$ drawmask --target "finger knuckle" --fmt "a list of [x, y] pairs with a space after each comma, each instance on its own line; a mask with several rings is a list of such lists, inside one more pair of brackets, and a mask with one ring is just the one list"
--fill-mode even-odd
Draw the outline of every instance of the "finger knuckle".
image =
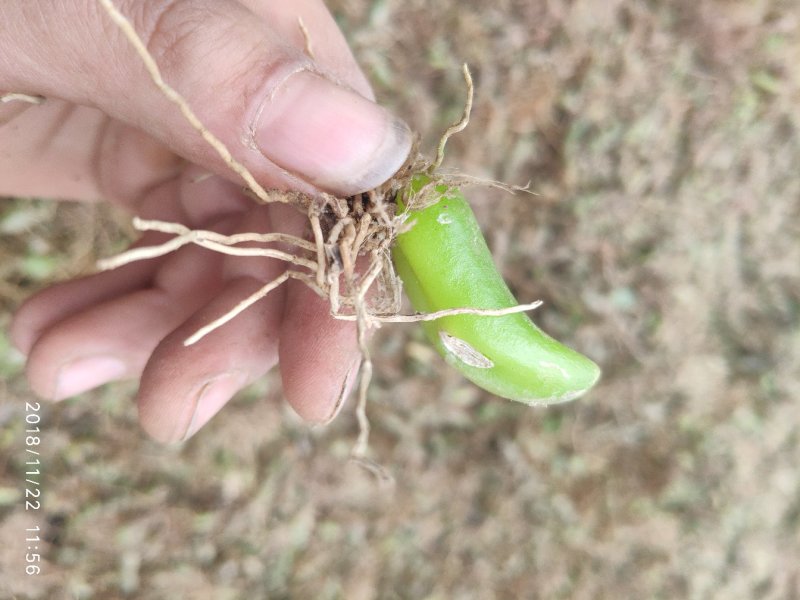
[[197, 37], [203, 30], [202, 24], [208, 21], [209, 12], [207, 3], [190, 0], [150, 0], [139, 4], [143, 26], [143, 41], [152, 58], [163, 70], [180, 72], [182, 68], [194, 53], [192, 49], [197, 47]]
[[[247, 90], [255, 72], [267, 72], [278, 71], [288, 63], [294, 64], [302, 61], [279, 41], [268, 25], [260, 26], [252, 21], [252, 14], [237, 2], [213, 0], [129, 0], [137, 6], [139, 25], [135, 28], [142, 33], [142, 39], [149, 53], [162, 72], [166, 80], [180, 89], [197, 91], [197, 85], [214, 86], [213, 93], [225, 93], [226, 89]], [[271, 52], [265, 53], [267, 47]]]

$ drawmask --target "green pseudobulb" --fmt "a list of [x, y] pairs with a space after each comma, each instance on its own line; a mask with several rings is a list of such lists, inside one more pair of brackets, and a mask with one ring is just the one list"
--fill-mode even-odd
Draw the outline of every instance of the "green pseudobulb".
[[[535, 325], [524, 312], [501, 316], [473, 315], [448, 316], [422, 324], [430, 340], [444, 359], [477, 385], [499, 396], [533, 405], [563, 402], [577, 398], [593, 386], [600, 376], [600, 370], [594, 362], [550, 337]], [[409, 213], [408, 230], [398, 236], [393, 252], [393, 261], [415, 311], [428, 313], [453, 308], [479, 308], [494, 309], [512, 307], [518, 304], [497, 270], [473, 212], [460, 191], [443, 185], [425, 187], [430, 180], [426, 175], [417, 175], [412, 181], [410, 194], [431, 192], [440, 198], [435, 203]], [[398, 198], [399, 208], [404, 209], [403, 198]]]

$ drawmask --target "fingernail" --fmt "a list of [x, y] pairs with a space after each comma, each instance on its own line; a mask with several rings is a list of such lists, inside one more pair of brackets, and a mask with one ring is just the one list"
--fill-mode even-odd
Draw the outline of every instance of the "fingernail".
[[326, 190], [349, 196], [375, 187], [386, 181], [403, 165], [411, 149], [412, 136], [408, 126], [385, 109], [361, 96], [340, 86], [317, 74], [301, 70], [287, 79], [265, 100], [265, 105], [260, 109], [255, 131], [255, 142], [262, 154], [279, 166]]
[[326, 425], [333, 421], [340, 412], [345, 404], [347, 399], [350, 395], [352, 389], [357, 377], [361, 363], [360, 357], [350, 368], [344, 378], [332, 411], [328, 418], [321, 422], [320, 425]]
[[127, 371], [126, 363], [117, 358], [109, 356], [92, 356], [77, 359], [65, 364], [60, 368], [56, 377], [56, 382], [54, 394], [54, 400], [62, 400], [109, 382], [123, 377]]
[[200, 430], [231, 398], [245, 383], [243, 374], [226, 374], [213, 379], [202, 386], [195, 397], [193, 403], [195, 408], [182, 440], [187, 440]]

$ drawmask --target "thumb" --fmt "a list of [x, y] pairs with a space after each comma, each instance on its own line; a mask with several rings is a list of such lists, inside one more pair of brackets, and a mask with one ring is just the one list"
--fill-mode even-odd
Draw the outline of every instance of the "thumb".
[[[163, 78], [185, 98], [200, 119], [265, 186], [299, 185], [298, 179], [321, 189], [348, 195], [374, 187], [389, 178], [403, 164], [411, 147], [411, 134], [406, 124], [353, 89], [364, 81], [353, 60], [341, 67], [341, 36], [324, 9], [319, 0], [297, 0], [298, 15], [303, 9], [317, 20], [305, 25], [321, 42], [314, 56], [325, 54], [327, 40], [335, 40], [338, 78], [303, 52], [271, 18], [269, 3], [255, 15], [236, 0], [114, 0], [132, 24], [162, 72]], [[175, 106], [155, 87], [140, 57], [97, 0], [78, 0], [68, 3], [45, 0], [7, 0], [0, 3], [0, 88], [62, 99], [99, 108], [107, 114], [146, 131], [180, 155], [230, 177], [230, 173], [212, 149], [202, 141]]]

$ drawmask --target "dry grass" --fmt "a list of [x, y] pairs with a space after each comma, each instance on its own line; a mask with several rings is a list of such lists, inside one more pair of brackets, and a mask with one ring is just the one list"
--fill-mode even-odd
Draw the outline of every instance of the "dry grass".
[[[445, 165], [488, 178], [531, 184], [538, 195], [509, 197], [499, 191], [477, 189], [470, 195], [497, 257], [518, 297], [546, 300], [536, 317], [551, 333], [574, 344], [604, 365], [605, 379], [589, 397], [552, 409], [536, 410], [490, 398], [444, 367], [413, 325], [384, 326], [372, 346], [375, 371], [371, 392], [372, 449], [396, 479], [389, 489], [347, 460], [357, 427], [348, 409], [328, 428], [309, 430], [283, 406], [275, 377], [244, 394], [183, 448], [165, 449], [143, 438], [136, 427], [130, 387], [117, 386], [47, 409], [44, 445], [48, 577], [35, 581], [22, 575], [21, 525], [27, 517], [20, 505], [24, 384], [19, 360], [0, 339], [3, 402], [0, 406], [0, 534], [0, 594], [37, 598], [699, 598], [795, 598], [800, 585], [800, 419], [796, 403], [800, 393], [800, 227], [798, 26], [788, 1], [631, 2], [516, 0], [454, 2], [337, 0], [331, 3], [380, 97], [427, 136], [427, 149], [463, 106], [460, 62], [469, 61], [477, 83], [471, 128], [451, 141]], [[1, 207], [3, 320], [21, 297], [50, 278], [79, 271], [112, 250], [99, 218], [84, 208], [18, 201]]]

